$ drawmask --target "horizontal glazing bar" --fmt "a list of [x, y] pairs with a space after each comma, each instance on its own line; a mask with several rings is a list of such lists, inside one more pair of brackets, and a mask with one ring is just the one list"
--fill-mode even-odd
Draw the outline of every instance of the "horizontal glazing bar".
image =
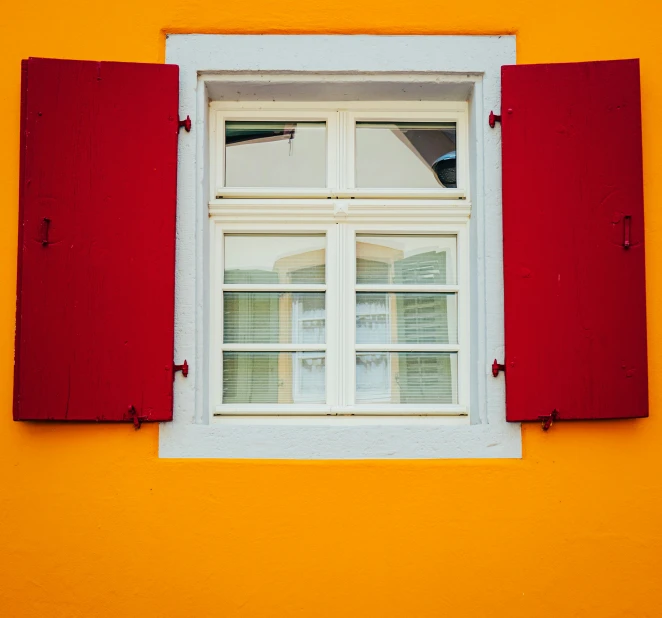
[[326, 292], [327, 286], [323, 284], [253, 284], [245, 283], [243, 284], [222, 284], [222, 290], [228, 292], [315, 292]]
[[357, 352], [455, 352], [459, 351], [460, 346], [456, 344], [377, 344], [371, 343], [369, 344], [356, 344], [355, 348]]
[[293, 416], [317, 416], [321, 415], [332, 416], [435, 416], [465, 417], [469, 414], [465, 406], [447, 404], [421, 404], [417, 405], [395, 404], [361, 404], [353, 406], [332, 406], [316, 404], [309, 405], [305, 404], [225, 404], [214, 407], [214, 416], [280, 416], [284, 417]]
[[291, 351], [298, 351], [313, 352], [318, 351], [322, 354], [326, 349], [326, 345], [322, 343], [313, 343], [309, 344], [301, 343], [271, 343], [223, 343], [221, 346], [222, 350], [234, 352], [258, 352], [262, 351], [266, 352]]
[[[281, 197], [273, 196], [273, 191], [265, 190], [269, 197], [261, 196], [255, 197], [249, 200], [245, 198], [226, 197], [218, 199], [211, 199], [208, 204], [209, 211], [222, 210], [226, 207], [240, 206], [247, 209], [258, 208], [262, 210], [275, 209], [286, 205], [298, 208], [313, 208], [319, 206], [335, 207], [335, 200], [329, 200], [328, 197], [340, 197], [329, 193], [319, 197], [298, 197], [292, 202], [287, 198], [292, 196]], [[443, 211], [459, 209], [470, 210], [472, 205], [470, 201], [453, 198], [427, 198], [423, 201], [416, 198], [381, 196], [377, 199], [368, 197], [353, 198], [353, 193], [342, 199], [351, 199], [350, 208], [359, 207], [373, 207], [377, 210], [382, 209], [422, 207], [427, 207]]]
[[375, 285], [357, 284], [354, 291], [361, 292], [380, 292], [423, 293], [427, 294], [436, 293], [457, 293], [461, 289], [456, 285], [435, 285], [431, 286], [411, 285]]

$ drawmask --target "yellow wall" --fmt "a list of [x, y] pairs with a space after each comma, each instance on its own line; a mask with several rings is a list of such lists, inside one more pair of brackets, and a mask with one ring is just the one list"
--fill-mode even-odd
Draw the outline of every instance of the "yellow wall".
[[[662, 313], [660, 309], [662, 241], [662, 45], [660, 4], [601, 0], [543, 2], [479, 0], [460, 2], [341, 0], [331, 4], [305, 0], [233, 2], [205, 0], [114, 0], [105, 4], [79, 0], [26, 0], [3, 3], [0, 15], [0, 115], [2, 119], [0, 205], [5, 220], [0, 229], [0, 581], [0, 617], [260, 617], [271, 618], [466, 617], [493, 618], [662, 616], [662, 379]], [[38, 56], [156, 62], [164, 59], [164, 31], [232, 33], [516, 33], [519, 63], [638, 57], [642, 59], [647, 235], [651, 419], [635, 421], [558, 424], [547, 434], [534, 425], [523, 428], [524, 458], [516, 461], [371, 462], [251, 462], [158, 460], [158, 427], [37, 425], [11, 422], [11, 409], [17, 220], [20, 58]]]

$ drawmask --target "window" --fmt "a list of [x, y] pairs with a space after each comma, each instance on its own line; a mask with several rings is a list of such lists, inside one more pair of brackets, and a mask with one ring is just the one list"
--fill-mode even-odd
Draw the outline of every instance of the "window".
[[211, 250], [210, 401], [212, 416], [263, 415], [434, 415], [467, 416], [469, 411], [469, 234], [467, 104], [380, 102], [367, 103], [211, 104], [210, 114], [212, 246]]
[[[489, 109], [499, 110], [501, 66], [516, 63], [514, 36], [329, 36], [173, 35], [166, 36], [166, 62], [180, 66], [180, 117], [191, 115], [193, 131], [179, 134], [178, 168], [175, 357], [190, 362], [189, 378], [174, 380], [174, 422], [159, 427], [159, 457], [313, 459], [418, 459], [521, 457], [521, 427], [505, 420], [504, 380], [491, 377], [491, 361], [503, 355], [503, 288], [501, 218], [501, 162], [499, 132], [486, 124]], [[368, 403], [366, 390], [361, 392], [363, 410], [373, 405], [375, 413], [355, 413], [327, 399], [323, 405], [310, 402], [312, 384], [293, 375], [292, 404], [223, 403], [224, 236], [326, 236], [324, 308], [292, 302], [298, 331], [305, 330], [308, 344], [324, 318], [324, 348], [299, 351], [325, 354], [325, 397], [344, 392], [357, 397], [354, 330], [357, 326], [342, 313], [357, 310], [353, 283], [356, 245], [349, 238], [428, 235], [457, 237], [457, 406], [464, 406], [466, 415], [451, 411], [454, 404], [444, 403], [447, 414], [411, 413], [412, 406], [426, 403], [388, 404], [384, 401]], [[456, 178], [417, 186], [379, 187], [352, 165], [354, 132], [348, 129], [353, 120], [367, 132], [380, 132], [379, 123], [443, 125], [457, 121], [455, 167], [450, 152], [437, 166]], [[323, 169], [316, 165], [301, 187], [281, 173], [281, 186], [266, 186], [263, 177], [225, 179], [225, 137], [218, 133], [219, 119], [237, 123], [230, 129], [254, 129], [238, 123], [270, 122], [271, 142], [262, 134], [229, 147], [233, 158], [247, 148], [285, 150], [290, 164], [302, 159], [302, 131], [290, 142], [287, 130], [310, 127], [307, 165], [319, 160], [315, 143], [323, 142]], [[369, 344], [392, 320], [383, 301], [364, 307], [374, 325], [366, 337]], [[407, 314], [407, 329], [428, 302], [422, 299]], [[390, 377], [375, 382], [371, 396], [384, 396]], [[326, 123], [322, 140], [315, 140], [318, 123]], [[331, 291], [341, 279], [349, 289]], [[339, 339], [338, 324], [344, 325], [345, 339]], [[409, 406], [409, 412], [394, 411], [396, 405]]]

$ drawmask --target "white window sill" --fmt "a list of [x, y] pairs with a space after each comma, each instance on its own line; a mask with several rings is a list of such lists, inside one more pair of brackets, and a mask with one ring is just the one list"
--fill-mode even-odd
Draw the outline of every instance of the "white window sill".
[[359, 418], [355, 417], [333, 418], [257, 418], [223, 417], [209, 424], [163, 423], [160, 427], [160, 457], [171, 458], [285, 459], [305, 460], [408, 459], [477, 458], [521, 458], [520, 424], [500, 423], [496, 425], [469, 425], [467, 417], [445, 418]]
[[[166, 62], [180, 65], [180, 117], [191, 116], [194, 129], [188, 134], [182, 132], [179, 139], [176, 286], [175, 359], [187, 359], [191, 368], [188, 378], [177, 375], [174, 391], [174, 422], [159, 425], [159, 456], [169, 458], [296, 459], [429, 459], [452, 458], [521, 458], [521, 425], [505, 423], [504, 378], [492, 379], [489, 368], [494, 358], [503, 358], [503, 282], [502, 267], [500, 130], [487, 127], [489, 109], [500, 109], [500, 65], [515, 63], [515, 39], [511, 36], [389, 36], [169, 35], [166, 42]], [[293, 75], [292, 81], [340, 74], [366, 88], [379, 87], [382, 91], [401, 92], [400, 83], [411, 82], [425, 100], [469, 100], [472, 151], [471, 222], [472, 267], [471, 314], [471, 411], [466, 417], [283, 417], [273, 418], [209, 417], [207, 377], [209, 321], [205, 309], [208, 305], [208, 258], [205, 244], [209, 237], [208, 142], [207, 138], [208, 100], [217, 98], [226, 80], [262, 86], [268, 72]], [[283, 92], [289, 92], [290, 85], [282, 83]]]

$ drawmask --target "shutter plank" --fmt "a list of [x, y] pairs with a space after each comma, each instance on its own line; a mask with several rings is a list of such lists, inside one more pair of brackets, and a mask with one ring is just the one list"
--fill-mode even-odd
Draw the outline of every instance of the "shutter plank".
[[[170, 420], [172, 416], [172, 374], [174, 327], [174, 270], [178, 89], [177, 66], [31, 59], [26, 63], [29, 85], [25, 93], [25, 145], [22, 172], [17, 323], [14, 415], [16, 419], [130, 421], [128, 410], [132, 405], [143, 420]], [[43, 247], [44, 219], [49, 219], [48, 245]]]
[[[648, 416], [643, 199], [639, 62], [635, 60], [565, 64], [504, 66], [502, 72], [503, 206], [507, 420], [514, 421], [535, 420], [556, 410], [560, 419], [602, 419]], [[630, 249], [623, 248], [625, 216], [631, 216]]]

